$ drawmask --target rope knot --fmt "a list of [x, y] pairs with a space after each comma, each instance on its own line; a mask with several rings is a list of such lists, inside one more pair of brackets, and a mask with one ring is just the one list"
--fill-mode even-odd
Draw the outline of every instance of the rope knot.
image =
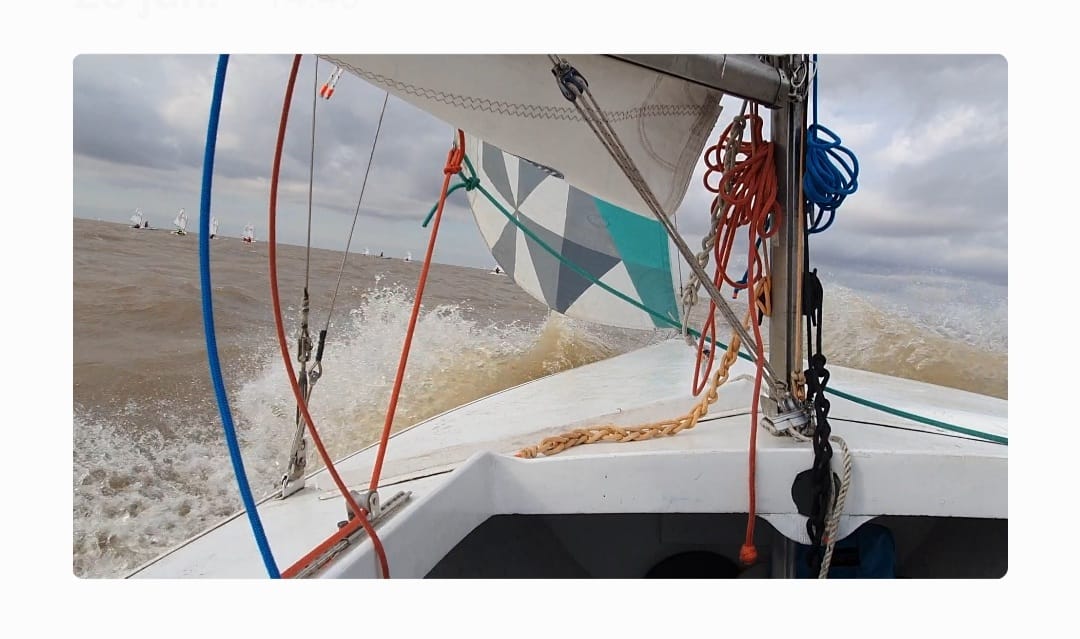
[[461, 169], [461, 163], [460, 159], [456, 159], [456, 163], [455, 161], [454, 152], [452, 151], [450, 156], [444, 169], [444, 175], [454, 175], [460, 173]]
[[448, 153], [446, 164], [444, 170], [444, 175], [454, 175], [461, 172], [461, 166], [465, 156], [464, 143], [464, 133], [459, 129], [457, 132], [457, 138], [454, 144]]
[[739, 558], [743, 565], [748, 566], [757, 562], [758, 556], [756, 548], [753, 544], [745, 544], [740, 548]]
[[462, 180], [463, 187], [467, 191], [471, 191], [475, 189], [479, 186], [480, 182], [479, 178], [475, 176], [471, 177], [466, 177], [463, 175], [459, 176]]

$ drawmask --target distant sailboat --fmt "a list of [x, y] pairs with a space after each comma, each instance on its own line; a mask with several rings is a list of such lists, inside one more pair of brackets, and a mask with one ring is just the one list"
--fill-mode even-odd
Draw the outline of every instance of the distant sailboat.
[[140, 209], [136, 209], [134, 213], [130, 219], [132, 223], [132, 228], [144, 228], [144, 218], [143, 214]]
[[176, 228], [172, 233], [179, 235], [186, 235], [187, 217], [184, 209], [182, 207], [174, 221]]
[[404, 259], [405, 262], [410, 262], [412, 259], [411, 252], [407, 252], [407, 253]]
[[242, 238], [243, 242], [248, 243], [255, 243], [254, 232], [254, 227], [251, 223], [245, 226], [244, 231]]
[[365, 256], [370, 256], [370, 252], [368, 248], [365, 248], [363, 254]]
[[219, 225], [219, 221], [216, 217], [212, 217], [210, 224], [210, 238], [213, 239], [216, 237]]

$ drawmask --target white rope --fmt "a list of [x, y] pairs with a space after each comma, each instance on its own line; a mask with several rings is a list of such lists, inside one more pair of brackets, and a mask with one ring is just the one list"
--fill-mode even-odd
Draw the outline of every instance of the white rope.
[[[830, 501], [830, 507], [824, 537], [826, 541], [826, 546], [818, 578], [826, 579], [829, 571], [838, 534], [840, 520], [852, 481], [853, 467], [852, 456], [844, 439], [837, 435], [830, 435], [829, 440], [835, 444], [840, 450], [842, 467], [840, 488]], [[764, 420], [762, 424], [766, 431], [774, 436], [781, 437], [788, 436], [797, 442], [804, 443], [812, 441], [808, 434], [792, 428], [781, 430], [774, 429], [769, 420]]]
[[822, 579], [826, 578], [830, 567], [839, 527], [839, 522], [845, 503], [847, 494], [851, 483], [852, 471], [852, 461], [850, 451], [845, 441], [837, 435], [832, 435], [828, 438], [840, 448], [843, 467], [840, 490], [834, 497], [830, 506], [830, 513], [825, 533], [827, 541], [826, 547], [818, 578]]
[[[695, 341], [689, 333], [689, 325], [690, 315], [699, 300], [699, 293], [701, 286], [701, 282], [696, 272], [691, 271], [686, 283], [682, 288], [682, 333], [687, 344], [694, 345]], [[702, 240], [702, 250], [695, 256], [698, 263], [703, 270], [707, 267], [716, 241], [719, 227], [721, 206], [719, 201], [714, 201], [710, 211], [711, 219], [710, 231]]]

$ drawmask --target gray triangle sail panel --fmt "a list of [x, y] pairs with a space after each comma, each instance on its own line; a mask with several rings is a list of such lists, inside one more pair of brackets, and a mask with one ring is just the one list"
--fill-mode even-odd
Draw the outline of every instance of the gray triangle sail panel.
[[466, 136], [466, 150], [482, 187], [468, 192], [469, 203], [478, 226], [496, 261], [523, 289], [550, 308], [567, 316], [614, 326], [643, 329], [679, 326], [680, 318], [676, 292], [680, 286], [672, 267], [673, 247], [662, 225], [650, 216], [644, 216], [606, 202], [567, 183], [554, 171], [513, 155], [475, 137]]

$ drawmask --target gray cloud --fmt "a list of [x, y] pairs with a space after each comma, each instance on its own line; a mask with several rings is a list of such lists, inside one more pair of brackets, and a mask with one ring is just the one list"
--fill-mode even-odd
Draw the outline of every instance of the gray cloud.
[[169, 169], [198, 166], [201, 161], [200, 145], [198, 141], [171, 127], [162, 114], [162, 98], [167, 94], [155, 79], [186, 58], [161, 59], [149, 56], [84, 56], [74, 59], [74, 98], [73, 143], [74, 153], [123, 165]]
[[[936, 270], [1003, 285], [1007, 282], [1007, 62], [1000, 56], [871, 55], [867, 56], [822, 56], [820, 68], [820, 121], [842, 137], [860, 158], [860, 190], [843, 204], [833, 227], [812, 239], [813, 259], [838, 271], [905, 271]], [[107, 198], [115, 199], [116, 221], [123, 221], [148, 193], [159, 193], [160, 202], [196, 210], [207, 116], [216, 56], [94, 56], [79, 56], [74, 63], [74, 147], [76, 174], [76, 204], [102, 211]], [[270, 174], [284, 90], [292, 56], [232, 56], [226, 84], [215, 166], [215, 189], [238, 215], [265, 217]], [[417, 229], [416, 237], [388, 239], [415, 242], [427, 234], [418, 224], [437, 198], [452, 127], [395, 98], [390, 98], [360, 213], [365, 218]], [[345, 73], [332, 100], [317, 102], [314, 160], [314, 212], [328, 229], [326, 239], [340, 240], [352, 223], [384, 93]], [[328, 78], [333, 66], [322, 61], [315, 77], [312, 57], [304, 56], [297, 81], [282, 164], [281, 206], [293, 215], [306, 216], [311, 134], [312, 87]], [[707, 229], [711, 195], [702, 188], [699, 168], [678, 214], [679, 226], [696, 252], [699, 238]], [[446, 219], [472, 224], [464, 196], [458, 193], [447, 203]], [[728, 99], [710, 145], [739, 107]], [[491, 257], [481, 253], [471, 263], [486, 266]], [[303, 236], [285, 237], [285, 241], [300, 242]]]
[[[947, 272], [1004, 286], [1007, 281], [1008, 210], [1006, 61], [1000, 56], [945, 55], [822, 56], [820, 68], [819, 121], [841, 136], [860, 159], [859, 190], [839, 209], [834, 227], [810, 240], [815, 258], [839, 271], [864, 269], [874, 271]], [[845, 138], [848, 129], [856, 133], [852, 139]]]

